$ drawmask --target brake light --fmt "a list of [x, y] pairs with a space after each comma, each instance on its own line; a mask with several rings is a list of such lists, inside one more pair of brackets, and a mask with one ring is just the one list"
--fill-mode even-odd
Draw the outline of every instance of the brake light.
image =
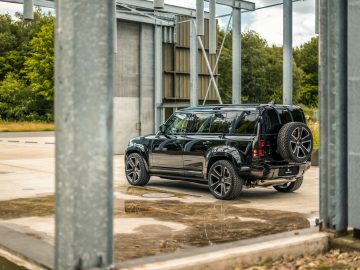
[[253, 158], [254, 157], [257, 157], [258, 155], [258, 150], [256, 149], [254, 149], [252, 153]]
[[263, 150], [259, 150], [259, 155], [260, 157], [264, 157], [265, 155], [265, 151]]
[[259, 146], [261, 147], [265, 147], [265, 140], [259, 140]]

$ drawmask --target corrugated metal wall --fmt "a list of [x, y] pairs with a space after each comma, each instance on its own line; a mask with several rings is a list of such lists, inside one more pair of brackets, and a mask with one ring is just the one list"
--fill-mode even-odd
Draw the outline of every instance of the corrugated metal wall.
[[[189, 17], [185, 16], [177, 16], [176, 39], [176, 43], [171, 44], [167, 43], [163, 43], [164, 74], [163, 81], [164, 91], [163, 95], [164, 97], [164, 101], [168, 103], [172, 102], [189, 100], [190, 96], [190, 24]], [[208, 85], [210, 81], [210, 75], [206, 66], [206, 63], [200, 47], [198, 52], [199, 66], [199, 79], [198, 83], [199, 95], [199, 99], [204, 99]], [[211, 66], [214, 67], [216, 60], [216, 55], [208, 55], [209, 42], [209, 21], [205, 19], [205, 34], [202, 39], [205, 49], [207, 52]], [[216, 101], [216, 96], [215, 91], [212, 86], [208, 99], [209, 101]], [[186, 20], [188, 22], [179, 23]], [[217, 75], [217, 69], [215, 73]]]

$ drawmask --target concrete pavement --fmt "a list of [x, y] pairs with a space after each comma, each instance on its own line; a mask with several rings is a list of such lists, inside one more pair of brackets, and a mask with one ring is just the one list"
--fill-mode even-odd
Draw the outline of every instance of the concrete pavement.
[[[213, 198], [206, 186], [182, 181], [176, 181], [152, 178], [147, 188], [136, 188], [128, 186], [124, 173], [123, 156], [115, 156], [114, 160], [115, 236], [115, 255], [118, 261], [178, 251], [193, 247], [232, 241], [284, 231], [308, 227], [308, 220], [314, 220], [318, 215], [319, 188], [318, 167], [312, 167], [305, 176], [304, 183], [300, 190], [291, 194], [278, 193], [272, 188], [245, 189], [237, 200], [228, 202], [219, 201]], [[4, 216], [0, 215], [0, 226], [13, 230], [19, 234], [31, 235], [47, 244], [53, 245], [54, 229], [53, 208], [45, 208], [52, 203], [54, 190], [54, 136], [35, 137], [31, 136], [5, 138], [0, 135], [0, 212], [10, 207], [10, 214]], [[28, 205], [37, 205], [36, 211]]]

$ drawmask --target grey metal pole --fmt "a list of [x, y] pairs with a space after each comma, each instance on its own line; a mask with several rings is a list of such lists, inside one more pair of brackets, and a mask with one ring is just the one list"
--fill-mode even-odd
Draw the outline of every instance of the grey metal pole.
[[241, 9], [237, 8], [233, 8], [232, 14], [232, 104], [241, 104]]
[[33, 20], [34, 18], [34, 0], [24, 0], [23, 5], [23, 18], [26, 20]]
[[315, 34], [319, 34], [319, 15], [320, 9], [319, 11], [320, 5], [320, 0], [316, 0], [315, 3]]
[[283, 104], [292, 104], [293, 88], [293, 80], [292, 73], [293, 75], [292, 66], [292, 0], [284, 0], [283, 5]]
[[113, 70], [114, 44], [113, 40], [114, 30], [114, 5], [113, 0], [100, 1], [94, 0], [63, 0], [56, 1], [56, 5], [55, 80], [55, 109], [56, 133], [56, 228], [55, 251], [55, 270], [82, 269], [110, 265], [112, 261], [113, 239], [113, 192], [112, 187], [113, 137]]
[[359, 49], [360, 39], [359, 31], [360, 19], [360, 2], [357, 0], [348, 0], [348, 79], [348, 169], [349, 189], [348, 187], [349, 195], [349, 225], [354, 228], [354, 233], [358, 232], [360, 228], [360, 218], [359, 197], [360, 185], [359, 187], [360, 163], [360, 141], [359, 137], [360, 131], [359, 121], [360, 109], [359, 102], [360, 104], [360, 53]]
[[164, 0], [155, 0], [153, 1], [154, 7], [154, 9], [164, 9]]
[[320, 147], [320, 211], [320, 217], [321, 221], [325, 227], [328, 227], [329, 222], [328, 207], [328, 165], [329, 167], [328, 158], [328, 130], [327, 126], [328, 120], [328, 106], [327, 108], [328, 100], [328, 84], [327, 86], [328, 78], [328, 71], [327, 67], [328, 57], [328, 39], [327, 10], [328, 0], [320, 0], [319, 21], [319, 107]]
[[209, 5], [210, 10], [209, 29], [209, 53], [212, 54], [216, 54], [217, 42], [217, 34], [216, 15], [216, 0], [210, 0]]
[[199, 36], [203, 36], [204, 34], [204, 0], [196, 0], [196, 23], [197, 35]]
[[163, 76], [163, 63], [162, 40], [162, 26], [160, 25], [155, 25], [155, 42], [154, 46], [155, 50], [155, 64], [154, 62], [155, 68], [154, 73], [155, 83], [154, 81], [155, 87], [155, 98], [154, 96], [155, 104], [155, 117], [154, 126], [155, 124], [154, 130], [157, 131], [162, 123], [163, 122], [162, 115], [163, 92], [163, 86], [162, 82]]
[[197, 106], [198, 104], [198, 43], [196, 31], [196, 26], [194, 21], [190, 21], [190, 74], [190, 105], [193, 106]]
[[347, 231], [348, 223], [348, 171], [347, 152], [348, 154], [347, 141], [348, 130], [347, 123], [347, 0], [340, 1], [335, 0], [333, 12], [335, 16], [335, 23], [334, 27], [336, 36], [335, 47], [336, 45], [335, 56], [335, 65], [336, 69], [335, 76], [335, 104], [336, 118], [335, 116], [336, 128], [335, 136], [336, 142], [336, 146], [335, 150], [336, 154], [335, 174], [336, 184], [336, 216], [335, 221], [337, 234], [342, 234]]

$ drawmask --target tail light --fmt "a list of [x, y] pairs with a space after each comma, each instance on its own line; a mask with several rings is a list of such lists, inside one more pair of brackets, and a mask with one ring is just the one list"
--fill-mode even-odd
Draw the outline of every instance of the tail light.
[[260, 157], [264, 157], [265, 155], [265, 151], [263, 150], [259, 150], [259, 155]]
[[252, 156], [254, 157], [258, 157], [258, 150], [257, 149], [253, 149]]
[[259, 140], [258, 145], [259, 145], [259, 149], [253, 149], [252, 156], [255, 157], [265, 157], [265, 150], [263, 149], [265, 146], [265, 140], [261, 140], [263, 139]]
[[265, 147], [265, 140], [259, 140], [259, 146], [261, 147]]

